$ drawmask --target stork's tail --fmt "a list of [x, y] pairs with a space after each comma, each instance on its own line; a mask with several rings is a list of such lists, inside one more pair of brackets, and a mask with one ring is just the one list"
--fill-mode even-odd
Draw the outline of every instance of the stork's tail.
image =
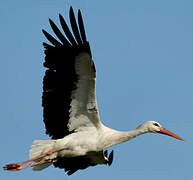
[[7, 164], [8, 165], [4, 166], [4, 170], [15, 171], [16, 171], [29, 167], [33, 167], [33, 170], [41, 170], [48, 167], [49, 166], [53, 163], [57, 156], [57, 152], [61, 150], [60, 149], [55, 147], [54, 148], [56, 140], [35, 140], [32, 145], [30, 151], [30, 158], [29, 160], [17, 163]]
[[[55, 140], [35, 140], [32, 145], [29, 153], [30, 159], [32, 159], [36, 157], [40, 156], [45, 153], [54, 148], [55, 142]], [[38, 170], [42, 170], [46, 168], [52, 164], [52, 162], [45, 162], [47, 163], [40, 164], [33, 167], [33, 170], [38, 171]], [[54, 159], [56, 158], [56, 154], [54, 153], [47, 156], [46, 156], [37, 160], [35, 160], [35, 162], [39, 162], [43, 160]]]

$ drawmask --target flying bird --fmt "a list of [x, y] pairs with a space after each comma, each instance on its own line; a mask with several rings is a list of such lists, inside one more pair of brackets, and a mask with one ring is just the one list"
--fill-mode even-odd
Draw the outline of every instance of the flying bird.
[[45, 50], [45, 59], [44, 66], [46, 69], [43, 81], [43, 93], [42, 97], [43, 115], [43, 119], [45, 124], [46, 132], [52, 139], [46, 140], [35, 140], [32, 145], [29, 154], [29, 160], [4, 166], [5, 170], [15, 171], [23, 169], [27, 167], [33, 167], [33, 170], [41, 170], [53, 164], [55, 167], [62, 168], [69, 176], [78, 170], [99, 164], [111, 165], [113, 158], [113, 150], [108, 156], [107, 148], [122, 143], [142, 134], [150, 132], [165, 134], [183, 141], [183, 139], [170, 131], [162, 127], [158, 122], [152, 121], [148, 121], [143, 123], [135, 129], [127, 132], [118, 131], [105, 126], [101, 121], [99, 115], [96, 98], [96, 71], [91, 52], [90, 46], [87, 40], [82, 16], [80, 10], [78, 10], [78, 18], [76, 19], [71, 6], [69, 14], [70, 19], [71, 31], [62, 15], [58, 14], [63, 34], [50, 18], [49, 20], [51, 27], [57, 38], [55, 38], [46, 31], [42, 30], [44, 35], [50, 43], [43, 43]]

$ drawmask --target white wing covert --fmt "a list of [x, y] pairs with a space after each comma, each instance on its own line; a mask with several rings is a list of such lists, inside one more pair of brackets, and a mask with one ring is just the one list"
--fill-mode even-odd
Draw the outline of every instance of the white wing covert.
[[79, 77], [77, 83], [77, 89], [73, 90], [71, 96], [72, 98], [70, 112], [70, 117], [68, 125], [70, 131], [75, 129], [77, 130], [81, 130], [82, 128], [86, 128], [95, 126], [96, 127], [100, 125], [100, 121], [99, 118], [97, 105], [96, 100], [96, 74], [93, 62], [90, 57], [87, 53], [82, 53], [76, 57], [75, 65], [75, 69]]

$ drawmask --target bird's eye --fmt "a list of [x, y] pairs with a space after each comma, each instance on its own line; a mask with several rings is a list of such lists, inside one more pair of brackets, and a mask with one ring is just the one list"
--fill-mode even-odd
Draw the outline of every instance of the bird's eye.
[[157, 123], [152, 124], [156, 126], [159, 127], [159, 124]]

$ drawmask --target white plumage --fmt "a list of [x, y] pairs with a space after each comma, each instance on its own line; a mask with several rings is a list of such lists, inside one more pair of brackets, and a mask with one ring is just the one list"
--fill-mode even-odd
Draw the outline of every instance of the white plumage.
[[59, 41], [54, 38], [47, 32], [43, 29], [43, 33], [51, 44], [43, 43], [45, 50], [45, 59], [44, 66], [47, 68], [45, 74], [43, 82], [43, 89], [42, 104], [44, 111], [44, 120], [46, 132], [51, 138], [50, 140], [35, 140], [32, 145], [30, 151], [30, 159], [20, 163], [9, 164], [4, 167], [5, 170], [20, 170], [27, 167], [33, 166], [33, 170], [41, 170], [48, 167], [52, 164], [56, 167], [62, 168], [70, 175], [80, 169], [84, 169], [90, 166], [94, 166], [98, 164], [104, 164], [111, 165], [113, 158], [113, 150], [108, 157], [107, 149], [112, 146], [129, 140], [139, 135], [149, 132], [153, 132], [162, 133], [183, 140], [183, 139], [171, 132], [165, 129], [158, 123], [154, 121], [147, 121], [134, 130], [127, 132], [121, 132], [107, 127], [100, 121], [96, 98], [96, 71], [92, 57], [89, 43], [86, 38], [82, 16], [80, 10], [78, 12], [78, 26], [74, 14], [72, 7], [70, 9], [70, 22], [72, 30], [72, 34], [63, 17], [59, 15], [61, 26], [65, 34], [65, 37], [51, 19], [49, 20], [52, 28]]

